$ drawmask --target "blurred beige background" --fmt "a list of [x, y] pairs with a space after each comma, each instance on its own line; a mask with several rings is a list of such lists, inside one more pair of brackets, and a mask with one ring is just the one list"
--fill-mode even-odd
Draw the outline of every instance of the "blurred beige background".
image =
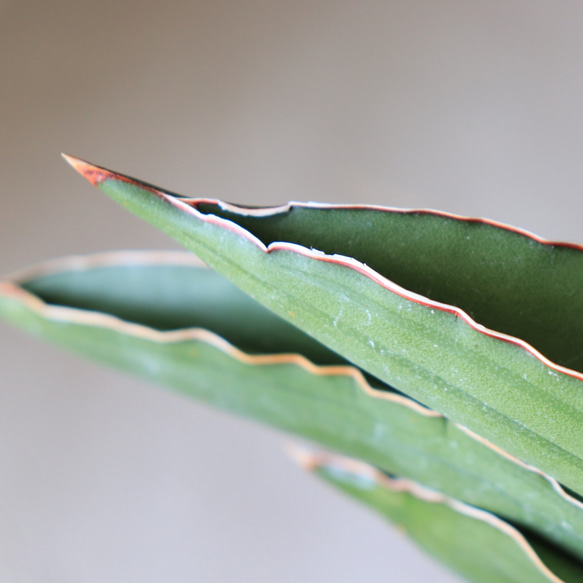
[[[182, 193], [255, 204], [278, 203], [293, 199], [430, 207], [514, 223], [546, 237], [582, 242], [583, 180], [583, 6], [579, 1], [493, 1], [297, 0], [293, 2], [258, 0], [77, 1], [0, 0], [0, 273], [55, 256], [119, 248], [174, 248], [170, 240], [121, 210], [77, 176], [58, 157], [62, 150]], [[82, 361], [0, 325], [0, 581], [21, 583], [298, 582], [454, 582], [458, 579], [429, 560], [376, 517], [303, 474], [282, 453], [283, 436]]]

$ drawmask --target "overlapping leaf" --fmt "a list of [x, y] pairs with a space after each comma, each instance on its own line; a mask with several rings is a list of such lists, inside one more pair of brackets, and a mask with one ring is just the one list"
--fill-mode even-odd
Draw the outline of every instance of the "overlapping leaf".
[[250, 416], [379, 466], [386, 471], [411, 478], [451, 496], [496, 513], [529, 527], [583, 557], [583, 505], [567, 495], [555, 481], [517, 462], [461, 428], [370, 378], [293, 326], [265, 309], [217, 274], [200, 266], [194, 257], [186, 253], [121, 253], [58, 260], [27, 271], [0, 285], [0, 315], [26, 329], [70, 349], [239, 414]]
[[466, 219], [433, 212], [407, 212], [365, 207], [332, 207], [296, 204], [274, 209], [246, 209], [214, 201], [180, 197], [75, 159], [68, 159], [82, 174], [127, 208], [161, 228], [256, 299], [370, 373], [558, 479], [576, 491], [583, 492], [583, 388], [581, 366], [583, 351], [583, 253], [576, 246], [549, 244], [520, 231], [484, 221]]
[[488, 513], [424, 488], [408, 480], [392, 479], [361, 463], [325, 454], [298, 452], [301, 463], [327, 482], [372, 508], [404, 530], [419, 546], [473, 583], [578, 583], [583, 580], [583, 566], [566, 555], [561, 550], [520, 531], [509, 524]]

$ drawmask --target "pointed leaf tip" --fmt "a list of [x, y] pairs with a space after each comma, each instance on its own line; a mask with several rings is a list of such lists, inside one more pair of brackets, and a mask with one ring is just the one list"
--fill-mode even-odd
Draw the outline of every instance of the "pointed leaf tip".
[[62, 153], [62, 156], [68, 164], [72, 167], [91, 183], [92, 185], [97, 186], [106, 179], [116, 178], [120, 179], [120, 176], [104, 168], [92, 164], [79, 158]]

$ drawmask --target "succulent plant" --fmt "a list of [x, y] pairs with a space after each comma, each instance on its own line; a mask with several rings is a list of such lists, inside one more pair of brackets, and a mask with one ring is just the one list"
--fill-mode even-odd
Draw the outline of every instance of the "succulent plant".
[[434, 211], [298, 203], [272, 208], [251, 208], [208, 199], [187, 198], [71, 157], [65, 157], [73, 167], [117, 202], [161, 229], [200, 258], [186, 252], [120, 252], [56, 260], [17, 273], [0, 283], [0, 316], [41, 337], [76, 352], [235, 413], [247, 416], [307, 439], [335, 453], [295, 450], [295, 457], [318, 476], [397, 523], [426, 550], [472, 582], [583, 582], [583, 285], [583, 246], [545, 241], [525, 231], [482, 219], [470, 219]]

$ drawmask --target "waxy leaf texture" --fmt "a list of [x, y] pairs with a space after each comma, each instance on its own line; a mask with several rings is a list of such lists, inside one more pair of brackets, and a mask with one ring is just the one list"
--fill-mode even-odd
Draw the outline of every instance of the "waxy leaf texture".
[[323, 205], [311, 203], [295, 203], [276, 208], [250, 209], [213, 200], [182, 197], [69, 156], [68, 161], [82, 174], [119, 203], [166, 232], [262, 304], [369, 373], [475, 433], [522, 461], [531, 464], [579, 493], [583, 493], [583, 375], [581, 366], [583, 334], [583, 251], [576, 245], [546, 242], [523, 231], [484, 220], [464, 218], [432, 211], [406, 211], [379, 207]]

